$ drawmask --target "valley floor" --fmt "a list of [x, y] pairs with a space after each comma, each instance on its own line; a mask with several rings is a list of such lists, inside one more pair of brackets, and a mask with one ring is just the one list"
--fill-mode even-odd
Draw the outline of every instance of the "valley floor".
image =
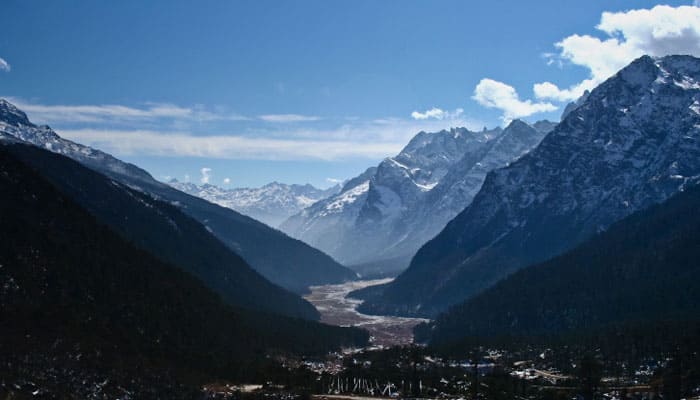
[[354, 281], [341, 284], [315, 286], [310, 288], [311, 293], [304, 297], [315, 306], [321, 314], [321, 322], [333, 325], [344, 326], [353, 326], [360, 327], [369, 331], [371, 336], [371, 344], [377, 346], [388, 347], [396, 345], [406, 345], [413, 342], [413, 328], [418, 324], [428, 320], [419, 318], [409, 318], [390, 316], [379, 316], [362, 314], [357, 311], [357, 307], [363, 301], [347, 297], [350, 292], [367, 287], [388, 283], [392, 278], [383, 279]]

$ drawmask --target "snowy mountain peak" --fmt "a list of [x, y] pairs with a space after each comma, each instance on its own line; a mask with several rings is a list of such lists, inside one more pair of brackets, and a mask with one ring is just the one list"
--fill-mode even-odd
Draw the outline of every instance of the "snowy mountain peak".
[[289, 234], [325, 251], [348, 265], [390, 260], [399, 268], [405, 267], [417, 248], [440, 230], [446, 222], [466, 206], [480, 186], [489, 168], [502, 166], [518, 157], [538, 143], [546, 131], [551, 129], [551, 123], [541, 122], [538, 130], [520, 120], [512, 122], [506, 130], [499, 128], [475, 132], [462, 127], [430, 133], [421, 131], [395, 156], [384, 159], [378, 166], [347, 182], [339, 194], [317, 203], [283, 223], [280, 228]]
[[171, 179], [168, 184], [181, 191], [199, 197], [216, 204], [235, 210], [274, 227], [278, 226], [283, 221], [307, 207], [318, 201], [336, 193], [340, 190], [339, 185], [323, 190], [308, 184], [287, 184], [276, 182], [272, 182], [258, 188], [223, 188], [207, 183], [200, 185], [189, 182], [180, 182]]
[[102, 151], [62, 138], [47, 125], [37, 126], [28, 120], [26, 114], [5, 99], [0, 99], [0, 136], [26, 142], [53, 152], [70, 157], [96, 170], [103, 171], [108, 171], [110, 175], [127, 177], [140, 183], [157, 184], [148, 172], [132, 164], [126, 163]]
[[699, 89], [696, 79], [700, 71], [700, 66], [695, 57], [682, 55], [669, 55], [671, 56], [657, 57], [643, 56], [636, 60], [628, 66], [621, 70], [616, 76], [631, 86], [645, 88], [650, 91], [656, 86], [667, 84], [672, 84], [682, 89], [688, 90], [695, 89]]
[[647, 86], [655, 80], [659, 72], [659, 68], [658, 63], [662, 61], [661, 59], [655, 59], [646, 55], [637, 59], [617, 73], [616, 76], [622, 79], [625, 83], [631, 87], [637, 86], [638, 87]]
[[700, 100], [700, 59], [689, 56], [672, 56], [653, 58], [645, 56], [636, 60], [593, 90], [531, 151], [504, 167], [492, 170], [470, 205], [448, 224], [442, 232], [417, 252], [409, 269], [394, 281], [373, 304], [365, 303], [367, 308], [407, 312], [421, 305], [421, 314], [432, 314], [481, 291], [520, 268], [552, 257], [574, 246], [634, 212], [665, 200], [676, 193], [700, 182]]
[[520, 119], [515, 119], [510, 122], [510, 124], [505, 128], [508, 129], [514, 129], [527, 127], [531, 127], [531, 126]]
[[35, 125], [30, 122], [26, 114], [11, 103], [4, 99], [0, 98], [0, 121], [6, 124], [11, 125], [16, 127], [27, 126], [34, 127]]

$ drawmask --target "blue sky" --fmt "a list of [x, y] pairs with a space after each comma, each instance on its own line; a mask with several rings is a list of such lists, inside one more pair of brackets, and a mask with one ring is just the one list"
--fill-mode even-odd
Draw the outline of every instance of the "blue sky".
[[210, 168], [210, 183], [232, 186], [257, 186], [274, 180], [328, 186], [332, 180], [349, 178], [397, 151], [419, 130], [431, 131], [458, 125], [476, 129], [504, 124], [513, 118], [557, 120], [565, 103], [642, 53], [697, 52], [700, 24], [695, 7], [675, 8], [692, 2], [664, 2], [672, 7], [662, 8], [649, 1], [495, 1], [485, 2], [451, 1], [171, 1], [60, 1], [4, 0], [0, 17], [0, 95], [18, 103], [36, 122], [47, 123], [67, 138], [96, 146], [143, 167], [159, 179], [170, 177], [200, 181], [202, 168]]

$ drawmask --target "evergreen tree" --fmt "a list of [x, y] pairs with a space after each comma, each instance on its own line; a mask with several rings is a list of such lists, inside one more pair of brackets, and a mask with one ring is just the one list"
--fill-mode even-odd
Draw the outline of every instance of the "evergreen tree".
[[595, 395], [599, 388], [602, 377], [602, 364], [591, 354], [586, 354], [580, 361], [576, 371], [578, 381], [579, 385], [579, 389], [585, 400], [593, 400]]

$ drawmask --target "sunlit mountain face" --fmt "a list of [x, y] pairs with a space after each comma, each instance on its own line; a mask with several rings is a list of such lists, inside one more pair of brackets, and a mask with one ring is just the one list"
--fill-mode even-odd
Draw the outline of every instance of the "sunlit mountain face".
[[477, 294], [517, 270], [560, 254], [633, 212], [646, 208], [696, 184], [700, 176], [699, 149], [693, 138], [697, 135], [700, 115], [696, 112], [699, 86], [694, 83], [700, 78], [700, 63], [697, 58], [686, 56], [669, 56], [657, 59], [646, 56], [636, 60], [590, 93], [587, 98], [550, 132], [534, 150], [506, 167], [492, 172], [471, 204], [446, 226], [444, 230], [416, 254], [409, 269], [386, 288], [380, 296], [363, 304], [365, 310], [387, 307], [395, 313], [434, 315]]
[[207, 183], [201, 184], [190, 182], [179, 182], [176, 178], [166, 182], [179, 190], [242, 213], [273, 227], [277, 227], [288, 218], [317, 202], [335, 194], [341, 189], [339, 184], [326, 189], [320, 189], [308, 184], [304, 185], [294, 184], [290, 185], [276, 182], [270, 183], [258, 188], [237, 188], [229, 189]]

